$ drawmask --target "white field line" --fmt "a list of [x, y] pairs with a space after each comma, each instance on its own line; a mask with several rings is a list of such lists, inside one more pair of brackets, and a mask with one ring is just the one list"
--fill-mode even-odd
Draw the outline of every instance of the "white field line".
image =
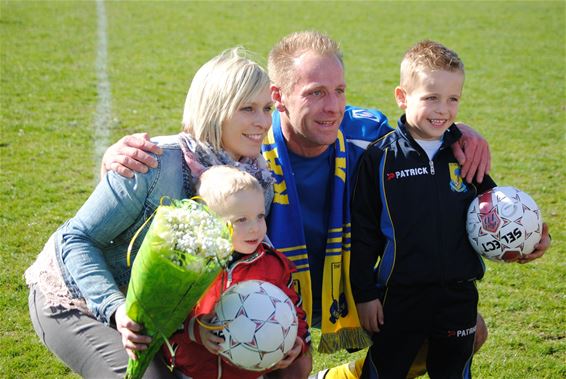
[[98, 38], [96, 62], [97, 89], [98, 97], [96, 112], [94, 118], [94, 157], [95, 167], [94, 172], [95, 184], [99, 180], [101, 160], [105, 150], [109, 146], [109, 141], [111, 117], [111, 90], [107, 70], [107, 21], [104, 0], [96, 0], [97, 16], [97, 32]]

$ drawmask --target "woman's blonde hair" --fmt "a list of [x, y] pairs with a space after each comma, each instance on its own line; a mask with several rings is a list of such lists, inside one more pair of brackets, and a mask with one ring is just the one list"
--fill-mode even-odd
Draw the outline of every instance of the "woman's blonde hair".
[[236, 47], [223, 52], [206, 63], [198, 70], [193, 79], [186, 98], [183, 116], [183, 125], [184, 131], [190, 134], [197, 140], [210, 143], [213, 148], [217, 149], [221, 148], [222, 128], [223, 122], [234, 114], [239, 106], [254, 97], [261, 91], [269, 87], [270, 81], [266, 71], [258, 64], [248, 57], [249, 53], [241, 47]]
[[[214, 212], [223, 216], [228, 197], [233, 195], [242, 191], [249, 190], [257, 191], [263, 195], [263, 190], [261, 185], [257, 179], [250, 174], [234, 167], [221, 165], [211, 167], [200, 176], [197, 190], [199, 195]], [[263, 196], [257, 200], [264, 204]]]

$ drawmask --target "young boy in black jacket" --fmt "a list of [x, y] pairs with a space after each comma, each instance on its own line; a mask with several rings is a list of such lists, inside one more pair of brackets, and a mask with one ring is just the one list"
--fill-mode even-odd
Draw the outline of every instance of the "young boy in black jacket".
[[483, 261], [468, 242], [465, 225], [468, 206], [477, 195], [496, 185], [488, 176], [481, 184], [466, 184], [460, 176], [460, 168], [450, 148], [451, 144], [458, 140], [460, 133], [453, 123], [456, 118], [464, 81], [464, 66], [456, 53], [435, 42], [423, 41], [411, 48], [402, 60], [400, 84], [395, 90], [396, 103], [406, 112], [398, 121], [398, 128], [371, 144], [361, 160], [352, 202], [352, 230], [351, 281], [361, 323], [366, 330], [373, 332], [374, 343], [368, 352], [362, 378], [405, 378], [412, 362], [423, 342], [428, 342], [427, 368], [431, 378], [469, 378], [473, 352], [478, 296], [475, 281], [484, 275]]

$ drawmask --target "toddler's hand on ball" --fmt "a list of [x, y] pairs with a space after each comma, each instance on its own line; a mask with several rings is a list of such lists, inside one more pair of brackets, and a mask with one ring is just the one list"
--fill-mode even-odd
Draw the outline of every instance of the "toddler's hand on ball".
[[202, 344], [209, 352], [217, 356], [221, 349], [220, 344], [224, 342], [224, 339], [220, 335], [216, 329], [217, 325], [210, 323], [212, 316], [208, 315], [199, 318], [199, 331]]
[[287, 367], [302, 353], [304, 341], [300, 337], [296, 337], [295, 342], [292, 349], [284, 356], [282, 360], [277, 363], [272, 369], [283, 369]]

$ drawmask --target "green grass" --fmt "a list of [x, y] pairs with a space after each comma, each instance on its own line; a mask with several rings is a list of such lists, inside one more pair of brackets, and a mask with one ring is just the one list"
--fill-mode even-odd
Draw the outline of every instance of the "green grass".
[[[564, 1], [554, 2], [128, 2], [107, 2], [108, 32], [108, 69], [112, 92], [112, 141], [125, 134], [145, 130], [154, 135], [178, 132], [184, 99], [191, 77], [199, 66], [221, 50], [239, 44], [257, 53], [262, 61], [273, 44], [282, 36], [295, 30], [316, 29], [327, 32], [344, 45], [349, 103], [380, 108], [394, 121], [400, 115], [392, 96], [398, 77], [398, 65], [404, 51], [421, 38], [436, 39], [457, 51], [466, 64], [467, 75], [460, 117], [489, 139], [493, 156], [493, 175], [499, 184], [515, 185], [535, 197], [553, 234], [553, 247], [543, 259], [528, 265], [488, 264], [487, 276], [480, 284], [480, 309], [489, 326], [490, 338], [474, 360], [473, 374], [479, 378], [566, 378], [566, 289], [564, 284], [566, 239], [565, 140], [566, 9]], [[97, 43], [96, 5], [91, 2], [0, 2], [1, 49], [0, 224], [2, 232], [0, 239], [0, 374], [1, 378], [75, 377], [41, 345], [31, 326], [27, 312], [27, 291], [22, 275], [52, 231], [64, 220], [72, 216], [91, 191], [94, 179], [93, 122], [97, 99], [95, 62]], [[314, 356], [316, 370], [343, 362], [352, 356], [346, 354]]]

